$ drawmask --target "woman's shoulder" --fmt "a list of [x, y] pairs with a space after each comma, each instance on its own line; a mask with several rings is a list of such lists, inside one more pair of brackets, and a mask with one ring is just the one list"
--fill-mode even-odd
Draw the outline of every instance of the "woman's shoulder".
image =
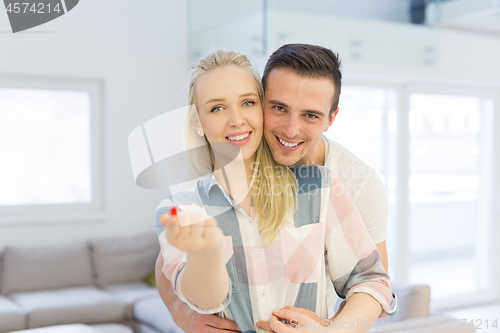
[[196, 182], [193, 186], [189, 187], [177, 192], [169, 194], [162, 202], [158, 205], [157, 210], [167, 210], [175, 206], [181, 207], [182, 206], [190, 206], [195, 205], [202, 206], [202, 202], [200, 196], [200, 190], [204, 188], [209, 180], [209, 175]]

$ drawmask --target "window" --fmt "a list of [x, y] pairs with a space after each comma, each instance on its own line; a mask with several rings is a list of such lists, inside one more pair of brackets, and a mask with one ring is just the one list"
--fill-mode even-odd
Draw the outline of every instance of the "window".
[[71, 213], [72, 217], [84, 214], [99, 213], [101, 205], [100, 166], [100, 123], [99, 119], [100, 89], [98, 82], [85, 82], [11, 78], [0, 78], [0, 155], [2, 159], [0, 166], [0, 222], [38, 221], [42, 221], [46, 218], [53, 220]]
[[410, 248], [409, 279], [411, 283], [424, 281], [431, 286], [432, 296], [437, 302], [456, 297], [477, 294], [490, 291], [493, 286], [490, 268], [490, 240], [488, 230], [493, 221], [492, 208], [489, 204], [494, 195], [492, 186], [493, 180], [493, 99], [464, 92], [452, 94], [426, 90], [412, 89], [409, 95], [409, 177], [408, 181], [409, 195], [409, 214]]
[[342, 87], [339, 114], [326, 135], [346, 147], [376, 171], [385, 185], [389, 204], [389, 214], [387, 232], [387, 243], [390, 263], [388, 271], [394, 280], [428, 284], [431, 288], [434, 309], [490, 301], [496, 297], [495, 290], [494, 261], [497, 256], [493, 251], [492, 231], [494, 219], [493, 201], [494, 195], [493, 162], [498, 156], [494, 157], [493, 134], [495, 92], [460, 88], [407, 86], [403, 84], [395, 84], [385, 87], [379, 83], [350, 81]]

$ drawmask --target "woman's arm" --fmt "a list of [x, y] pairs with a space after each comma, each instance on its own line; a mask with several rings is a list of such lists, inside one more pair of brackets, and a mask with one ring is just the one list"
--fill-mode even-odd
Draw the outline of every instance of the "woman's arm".
[[173, 270], [167, 266], [166, 271], [171, 273], [170, 279], [175, 290], [179, 297], [193, 304], [203, 312], [215, 312], [220, 311], [219, 307], [227, 297], [229, 290], [229, 279], [225, 265], [222, 238], [222, 232], [213, 218], [208, 219], [200, 214], [184, 213], [177, 215], [164, 214], [159, 220], [166, 226], [166, 239], [169, 244], [184, 252], [187, 252], [187, 258], [184, 263], [172, 263]]
[[172, 316], [176, 325], [185, 332], [190, 333], [229, 333], [226, 331], [239, 331], [239, 330], [235, 322], [230, 320], [221, 318], [215, 315], [209, 314], [201, 314], [193, 310], [185, 303], [180, 300], [174, 292], [170, 282], [162, 271], [164, 265], [162, 256], [160, 252], [155, 265], [156, 281], [159, 294]]

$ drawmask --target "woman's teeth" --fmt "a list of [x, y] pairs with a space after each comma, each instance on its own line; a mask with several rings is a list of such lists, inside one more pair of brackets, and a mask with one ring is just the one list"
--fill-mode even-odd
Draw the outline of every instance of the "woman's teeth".
[[298, 145], [299, 143], [300, 145], [300, 142], [296, 143], [288, 143], [284, 141], [278, 137], [279, 140], [284, 146], [289, 147], [294, 147]]
[[242, 135], [230, 137], [228, 136], [227, 138], [231, 141], [239, 141], [244, 139], [248, 137], [250, 133], [250, 132]]

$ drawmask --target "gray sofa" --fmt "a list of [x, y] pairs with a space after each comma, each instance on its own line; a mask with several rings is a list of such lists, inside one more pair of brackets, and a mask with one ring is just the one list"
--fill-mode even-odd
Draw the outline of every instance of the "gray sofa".
[[[159, 252], [159, 247], [156, 232], [127, 238], [95, 239], [85, 242], [49, 247], [30, 247], [8, 246], [0, 250], [0, 333], [37, 327], [78, 323], [86, 324], [101, 328], [106, 324], [122, 324], [131, 327], [135, 333], [181, 333], [155, 289], [145, 283], [143, 279], [153, 271], [156, 258]], [[402, 284], [394, 282], [392, 286], [398, 297], [399, 313], [393, 317], [380, 319], [370, 331], [379, 333], [408, 332], [471, 333], [475, 331], [473, 326], [468, 324], [460, 327], [451, 327], [453, 319], [429, 314], [430, 290], [429, 286]]]
[[155, 260], [159, 252], [159, 246], [156, 233], [152, 233], [128, 238], [98, 239], [58, 246], [44, 247], [31, 247], [7, 246], [0, 250], [0, 333], [38, 327], [76, 323], [93, 324], [115, 323], [129, 326], [137, 333], [159, 333], [182, 332], [175, 324], [160, 298], [156, 289], [149, 286], [144, 280], [154, 269]]

